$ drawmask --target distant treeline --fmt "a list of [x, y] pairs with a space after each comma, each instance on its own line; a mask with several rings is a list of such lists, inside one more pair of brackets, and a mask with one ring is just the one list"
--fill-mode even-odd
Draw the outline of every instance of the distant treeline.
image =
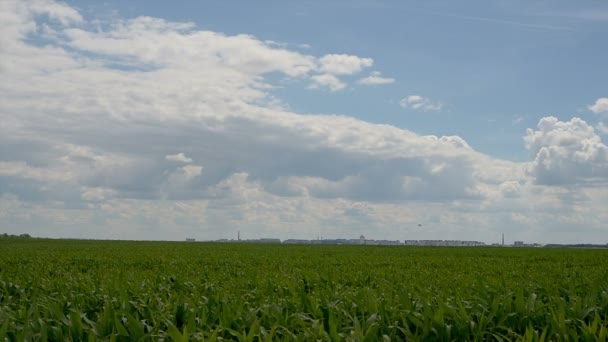
[[29, 239], [33, 237], [28, 234], [21, 234], [19, 235], [11, 234], [3, 233], [5, 234], [0, 234], [0, 239]]

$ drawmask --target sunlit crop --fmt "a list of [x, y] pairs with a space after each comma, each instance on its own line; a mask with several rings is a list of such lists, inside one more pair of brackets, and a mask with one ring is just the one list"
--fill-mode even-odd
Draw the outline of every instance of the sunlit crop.
[[608, 250], [484, 248], [438, 248], [351, 246], [302, 246], [190, 243], [22, 240], [0, 241], [0, 341], [49, 340], [55, 341], [72, 340], [195, 340], [285, 341], [344, 340], [356, 341], [449, 340], [601, 340], [606, 341], [608, 318]]

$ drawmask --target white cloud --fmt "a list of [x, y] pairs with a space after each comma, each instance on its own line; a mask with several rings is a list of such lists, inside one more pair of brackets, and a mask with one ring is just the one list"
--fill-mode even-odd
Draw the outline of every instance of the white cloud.
[[608, 181], [608, 147], [602, 143], [601, 139], [595, 132], [593, 128], [580, 118], [574, 118], [569, 121], [561, 121], [554, 117], [545, 117], [539, 121], [537, 130], [528, 129], [524, 139], [533, 159], [530, 171], [535, 178], [536, 182], [540, 184], [577, 184], [594, 181]]
[[588, 106], [589, 110], [597, 114], [602, 113], [608, 113], [608, 98], [600, 98], [596, 100], [596, 102], [592, 105]]
[[373, 66], [373, 59], [369, 58], [362, 58], [357, 56], [344, 54], [329, 54], [319, 58], [320, 68], [320, 72], [325, 73], [339, 75], [345, 75], [354, 74], [360, 72], [364, 68]]
[[203, 167], [199, 165], [185, 165], [176, 169], [167, 176], [161, 178], [162, 180], [157, 191], [162, 199], [183, 199], [190, 199], [203, 197], [202, 191], [205, 189], [197, 184], [197, 181], [203, 173]]
[[179, 66], [180, 69], [186, 66], [205, 66], [218, 65], [248, 74], [258, 74], [278, 71], [294, 77], [300, 77], [305, 75], [316, 67], [315, 58], [281, 48], [275, 44], [263, 42], [249, 35], [226, 36], [220, 33], [207, 31], [195, 31], [193, 23], [172, 23], [161, 19], [146, 17], [137, 18], [115, 23], [110, 31], [102, 31], [94, 32], [76, 28], [65, 30], [66, 35], [70, 38], [69, 44], [74, 48], [110, 56], [126, 58], [155, 67], [166, 66]]
[[521, 192], [521, 186], [519, 182], [515, 181], [505, 181], [499, 185], [499, 189], [503, 196], [506, 197], [519, 197]]
[[400, 100], [400, 107], [407, 108], [416, 110], [431, 111], [440, 111], [443, 105], [438, 102], [434, 102], [427, 98], [417, 95], [410, 95]]
[[608, 125], [607, 125], [603, 122], [599, 122], [596, 127], [596, 129], [601, 133], [599, 134], [608, 135]]
[[358, 81], [359, 84], [368, 85], [380, 85], [394, 83], [396, 79], [390, 78], [382, 77], [380, 72], [375, 71], [370, 74], [370, 76], [363, 78]]
[[164, 157], [168, 160], [174, 161], [182, 163], [190, 163], [193, 161], [192, 159], [185, 156], [183, 152], [182, 154], [180, 151], [180, 153], [172, 155], [167, 155]]
[[22, 161], [10, 162], [0, 161], [0, 176], [16, 177], [27, 180], [47, 182], [67, 182], [71, 180], [71, 176], [69, 173], [65, 173], [47, 168], [33, 167]]
[[343, 90], [346, 86], [346, 84], [333, 75], [329, 74], [324, 74], [320, 75], [316, 75], [311, 77], [312, 82], [311, 87], [312, 88], [326, 87], [333, 92]]
[[[604, 186], [588, 186], [590, 179], [603, 177], [602, 142], [582, 124], [570, 122], [574, 144], [570, 145], [555, 137], [559, 124], [528, 133], [533, 162], [523, 163], [499, 160], [477, 152], [459, 136], [423, 136], [394, 126], [374, 124], [341, 115], [296, 114], [278, 105], [268, 73], [275, 73], [337, 91], [347, 86], [336, 75], [352, 74], [372, 65], [373, 60], [346, 55], [309, 56], [248, 35], [231, 35], [197, 29], [195, 25], [145, 17], [91, 23], [79, 18], [78, 11], [69, 6], [53, 12], [58, 19], [40, 20], [48, 15], [22, 1], [2, 1], [1, 59], [0, 105], [0, 226], [10, 231], [57, 237], [168, 239], [233, 237], [237, 230], [250, 237], [275, 236], [282, 238], [350, 237], [364, 234], [372, 238], [459, 238], [489, 241], [502, 230], [516, 232], [521, 239], [530, 240], [573, 222], [596, 236], [605, 236], [605, 204], [608, 200]], [[572, 162], [580, 167], [577, 174], [581, 182], [575, 190], [568, 190], [568, 183], [548, 182], [545, 174], [562, 172], [553, 166]], [[408, 108], [436, 110], [441, 106], [420, 96], [403, 99]], [[54, 38], [39, 44], [36, 39], [43, 20]], [[550, 149], [551, 168], [536, 159], [543, 147]], [[565, 154], [551, 152], [556, 145], [564, 148]]]
[[114, 192], [112, 189], [108, 189], [97, 187], [91, 188], [85, 188], [81, 196], [83, 200], [91, 202], [102, 202], [114, 196]]
[[203, 168], [202, 166], [196, 165], [188, 165], [182, 167], [181, 170], [187, 178], [190, 178], [195, 177], [201, 175]]
[[83, 22], [83, 18], [78, 11], [68, 5], [50, 0], [35, 0], [28, 4], [28, 5], [32, 12], [35, 14], [47, 15], [50, 19], [55, 20], [65, 26], [74, 23], [79, 23]]
[[604, 21], [608, 21], [608, 10], [600, 8], [594, 8], [596, 9], [579, 10], [557, 11], [553, 11], [543, 14], [546, 15], [559, 17], [572, 18], [587, 21], [597, 21], [599, 22]]

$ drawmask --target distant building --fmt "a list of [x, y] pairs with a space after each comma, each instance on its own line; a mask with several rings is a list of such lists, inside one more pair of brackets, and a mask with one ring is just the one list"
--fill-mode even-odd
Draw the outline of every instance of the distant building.
[[398, 240], [370, 240], [376, 245], [401, 245], [401, 242]]
[[311, 240], [292, 239], [289, 239], [282, 242], [285, 244], [310, 244]]
[[260, 241], [258, 242], [263, 243], [281, 243], [281, 240], [277, 238], [262, 238], [258, 240]]
[[[248, 243], [262, 243], [305, 244], [336, 245], [372, 245], [395, 246], [399, 245], [412, 246], [485, 246], [485, 243], [477, 241], [451, 240], [406, 240], [402, 242], [398, 240], [380, 240], [366, 239], [364, 235], [362, 235], [357, 239], [325, 239], [317, 237], [315, 240], [295, 239], [288, 239], [281, 242], [281, 240], [276, 238], [268, 238], [241, 240], [239, 242]], [[222, 240], [214, 240], [217, 242], [236, 242], [240, 240], [237, 240], [220, 239]], [[187, 241], [194, 241], [194, 239], [187, 239]]]
[[403, 244], [407, 246], [485, 246], [485, 243], [477, 241], [473, 241], [451, 240], [405, 240]]
[[195, 242], [196, 241], [195, 238], [186, 238], [186, 241], [189, 242]]
[[514, 241], [514, 247], [525, 247], [525, 245], [523, 241]]

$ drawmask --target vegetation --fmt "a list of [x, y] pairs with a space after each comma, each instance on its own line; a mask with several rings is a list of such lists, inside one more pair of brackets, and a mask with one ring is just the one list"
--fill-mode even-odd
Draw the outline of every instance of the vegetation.
[[606, 340], [608, 320], [608, 250], [555, 249], [389, 247], [365, 246], [302, 246], [158, 242], [62, 241], [33, 239], [0, 240], [0, 341], [50, 340], [173, 341], [197, 340], [284, 341], [340, 340], [361, 341], [441, 340], [495, 340], [553, 341]]
[[4, 234], [0, 234], [0, 239], [28, 239], [33, 238], [28, 234], [22, 234], [18, 235], [3, 233]]

